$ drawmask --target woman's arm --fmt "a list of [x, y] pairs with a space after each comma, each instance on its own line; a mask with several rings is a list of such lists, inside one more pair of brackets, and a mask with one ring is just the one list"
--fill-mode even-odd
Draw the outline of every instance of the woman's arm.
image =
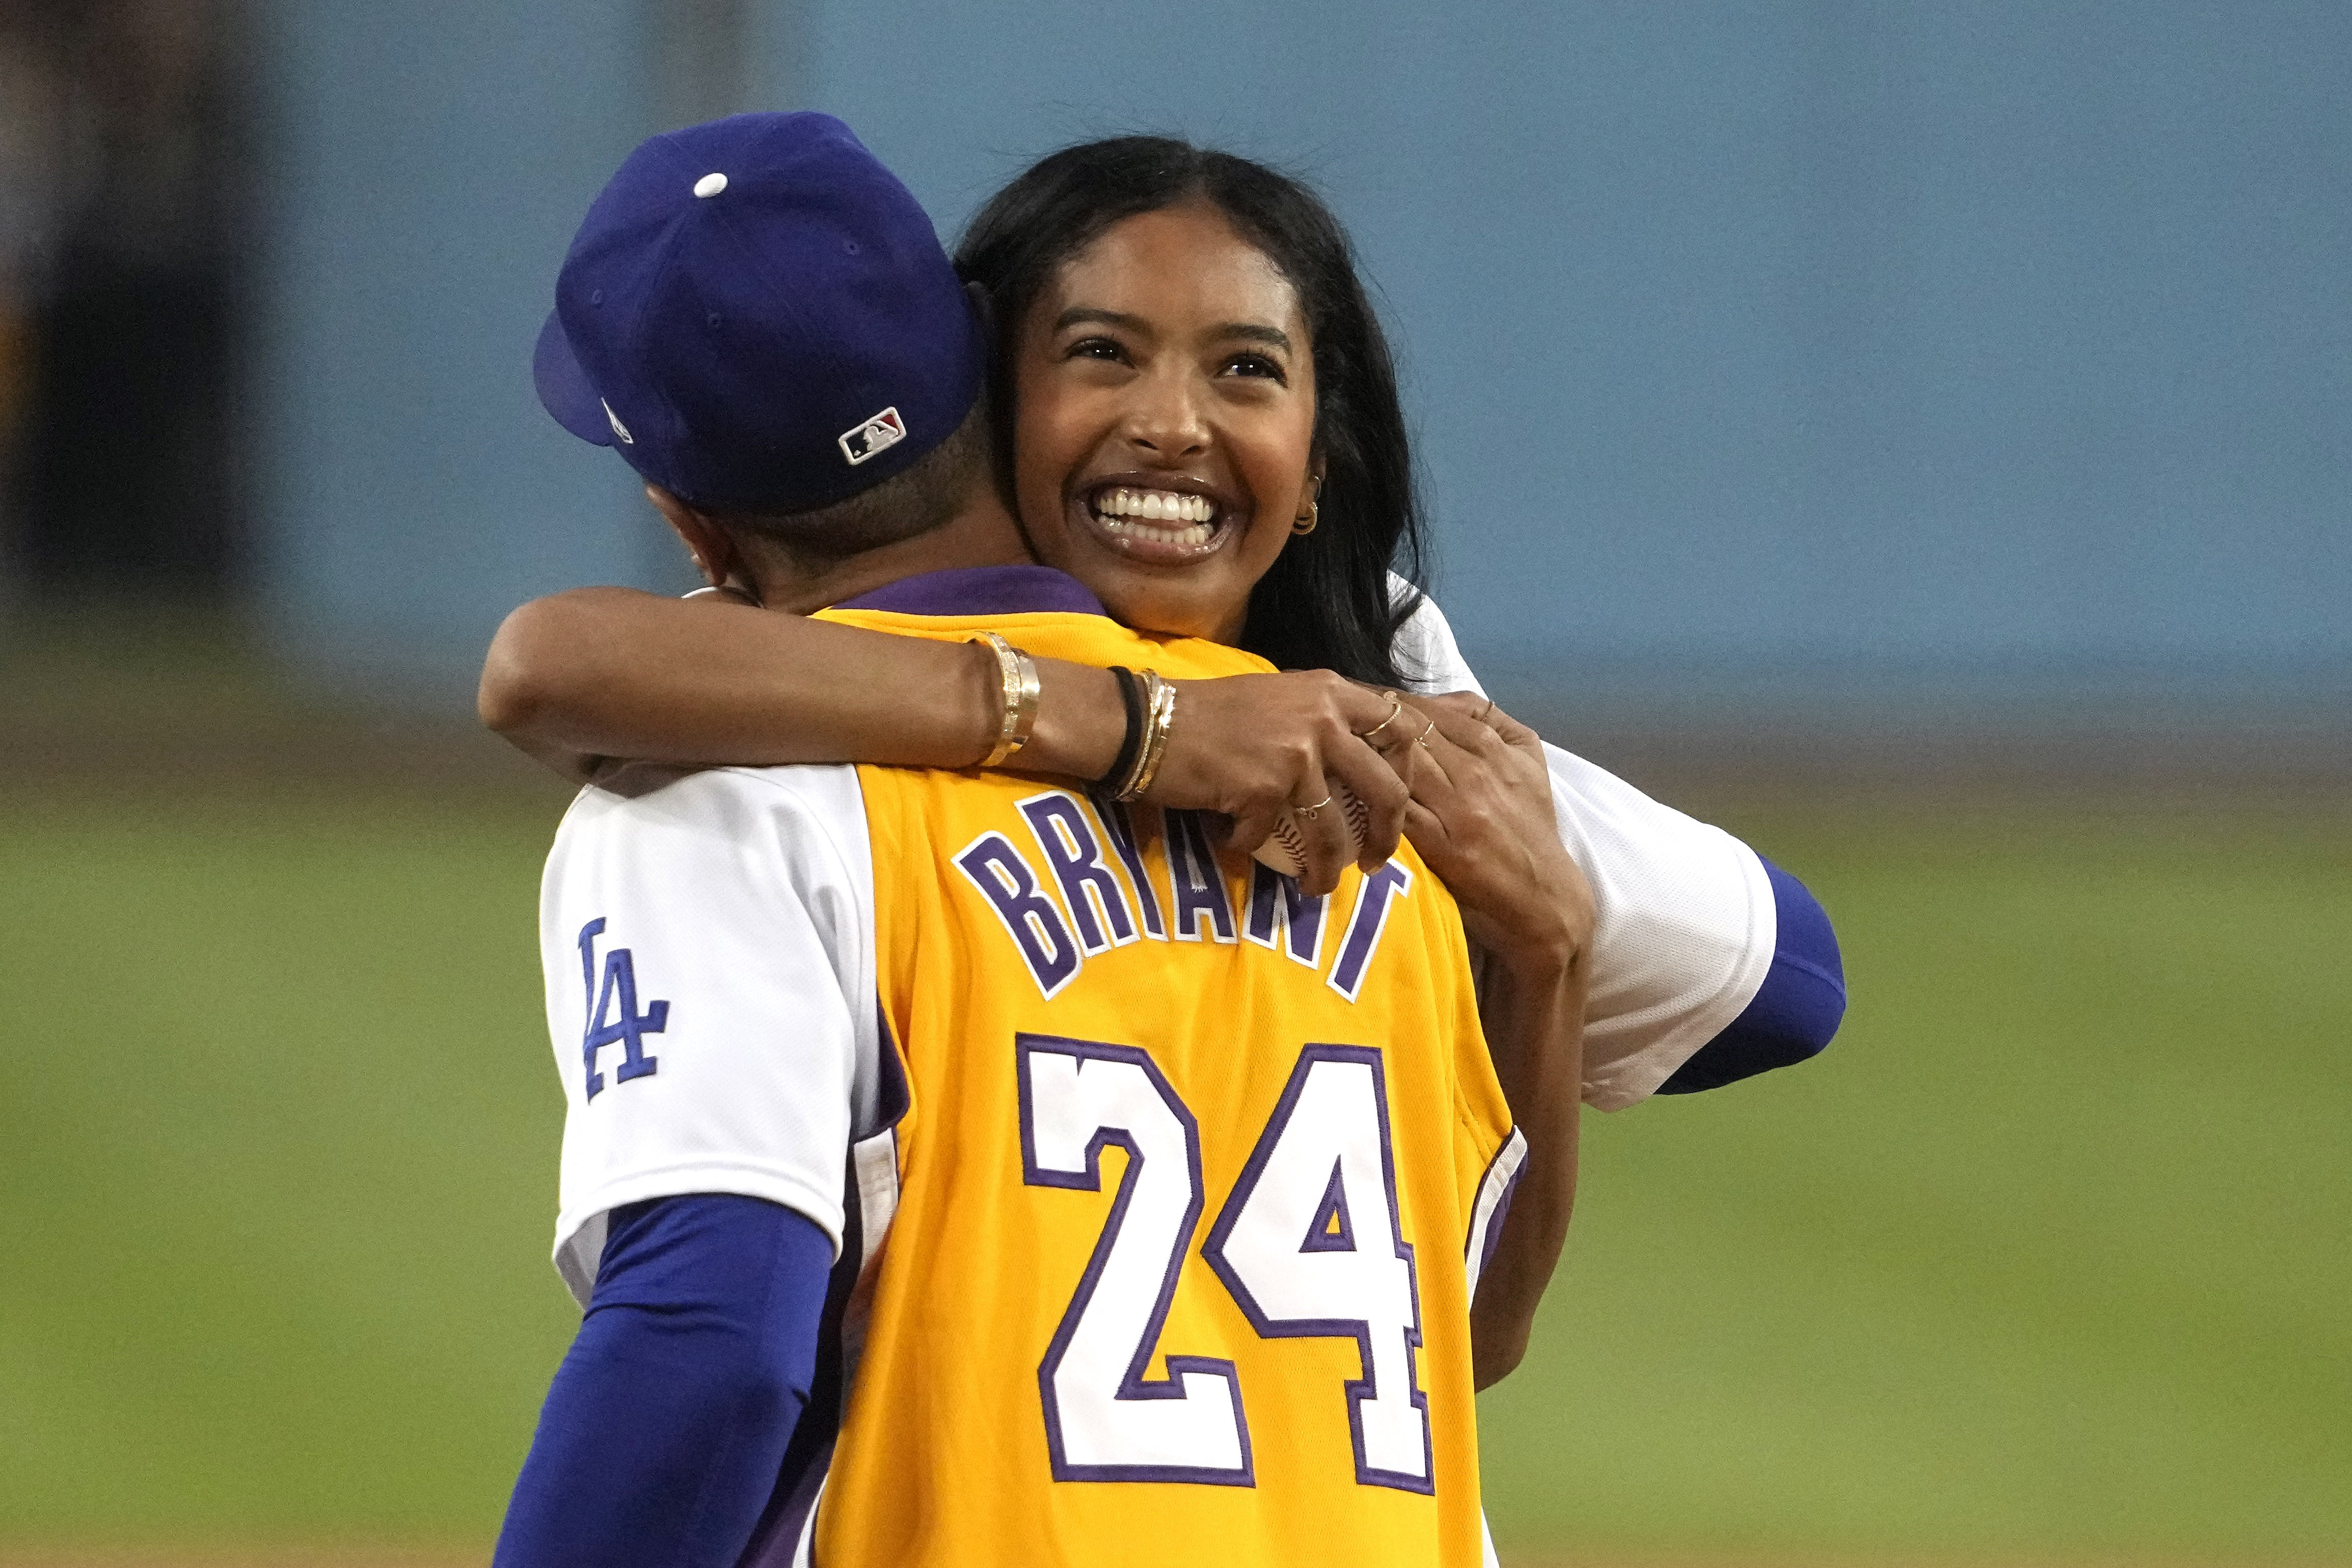
[[[1003, 704], [995, 659], [983, 646], [898, 636], [752, 607], [717, 597], [680, 600], [609, 586], [572, 590], [522, 605], [500, 626], [487, 658], [478, 700], [482, 721], [522, 750], [576, 782], [592, 778], [608, 758], [684, 763], [868, 763], [963, 769], [990, 751]], [[1176, 682], [1180, 699], [1165, 759], [1147, 799], [1159, 805], [1218, 811], [1235, 818], [1234, 844], [1254, 849], [1287, 804], [1328, 797], [1329, 780], [1343, 783], [1372, 809], [1359, 863], [1377, 868], [1401, 837], [1406, 788], [1379, 752], [1358, 737], [1388, 715], [1384, 698], [1324, 671]], [[1020, 770], [1090, 782], [1107, 772], [1125, 737], [1126, 715], [1115, 679], [1104, 669], [1038, 658], [1040, 697], [1034, 734], [1016, 760]], [[1350, 858], [1343, 820], [1336, 812], [1308, 823], [1307, 891], [1329, 891]]]
[[[968, 767], [992, 749], [999, 689], [995, 661], [983, 647], [904, 637], [762, 610], [717, 596], [678, 600], [623, 588], [592, 586], [538, 599], [511, 613], [492, 640], [477, 700], [484, 724], [567, 776], [585, 780], [606, 759], [757, 765], [848, 762]], [[1066, 771], [1107, 768], [1120, 742], [1118, 695], [1108, 673], [1041, 659], [1041, 705], [1032, 748]]]
[[1481, 1016], [1498, 1081], [1528, 1150], [1496, 1244], [1478, 1279], [1472, 1311], [1474, 1376], [1482, 1389], [1509, 1373], [1523, 1356], [1535, 1313], [1564, 1246], [1576, 1185], [1586, 966], [1595, 912], [1588, 884], [1561, 844], [1553, 816], [1549, 774], [1539, 738], [1483, 700], [1440, 700], [1420, 705], [1436, 726], [1424, 742], [1403, 749], [1412, 758], [1407, 830], [1417, 850], [1454, 893], [1479, 960]]
[[1529, 1150], [1495, 1243], [1478, 1279], [1471, 1314], [1475, 1384], [1482, 1390], [1512, 1373], [1524, 1356], [1536, 1314], [1563, 1248], [1576, 1194], [1579, 1150], [1580, 1037], [1586, 989], [1581, 956], [1544, 965], [1488, 960], [1481, 965], [1480, 1012], [1497, 1077]]

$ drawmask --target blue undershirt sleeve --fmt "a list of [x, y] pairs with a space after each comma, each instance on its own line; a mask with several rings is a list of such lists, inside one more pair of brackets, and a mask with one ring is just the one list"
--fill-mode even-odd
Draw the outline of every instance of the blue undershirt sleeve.
[[739, 1559], [776, 1486], [787, 1443], [809, 1394], [833, 1254], [830, 1239], [813, 1220], [778, 1205], [745, 1196], [698, 1194], [625, 1205], [612, 1211], [593, 1295], [580, 1330], [555, 1376], [496, 1549], [495, 1568], [639, 1568], [653, 1562], [685, 1568], [729, 1568]]
[[1763, 863], [1773, 891], [1777, 921], [1776, 950], [1766, 978], [1742, 1014], [1678, 1068], [1657, 1091], [1667, 1094], [1699, 1092], [1810, 1058], [1827, 1047], [1846, 1010], [1846, 992], [1838, 942], [1826, 912], [1801, 882], [1768, 860]]

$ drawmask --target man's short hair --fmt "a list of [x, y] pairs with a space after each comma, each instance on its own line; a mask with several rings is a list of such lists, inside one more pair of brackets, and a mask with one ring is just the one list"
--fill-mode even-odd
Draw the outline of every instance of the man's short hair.
[[991, 426], [985, 395], [978, 399], [957, 429], [911, 467], [873, 487], [831, 505], [789, 513], [718, 510], [704, 510], [709, 520], [740, 538], [760, 540], [779, 546], [799, 563], [839, 561], [926, 533], [946, 523], [957, 513], [976, 484], [985, 482], [991, 453]]

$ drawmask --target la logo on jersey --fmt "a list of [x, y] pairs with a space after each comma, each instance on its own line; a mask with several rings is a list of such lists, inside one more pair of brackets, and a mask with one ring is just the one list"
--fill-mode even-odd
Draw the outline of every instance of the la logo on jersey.
[[600, 984], [593, 945], [607, 925], [601, 916], [583, 926], [578, 938], [586, 1005], [586, 1022], [583, 1042], [586, 1099], [593, 1100], [605, 1088], [604, 1075], [597, 1069], [600, 1051], [617, 1044], [625, 1055], [614, 1074], [615, 1081], [625, 1082], [656, 1073], [659, 1058], [644, 1054], [644, 1036], [665, 1032], [669, 1007], [668, 1000], [655, 1000], [640, 1014], [632, 950], [615, 947], [605, 952]]
[[903, 419], [894, 405], [871, 416], [859, 426], [837, 437], [838, 444], [848, 462], [853, 466], [860, 464], [903, 440], [908, 434]]

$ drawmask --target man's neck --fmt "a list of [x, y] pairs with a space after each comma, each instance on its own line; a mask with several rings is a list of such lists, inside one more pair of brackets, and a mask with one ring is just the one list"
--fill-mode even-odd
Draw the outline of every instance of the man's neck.
[[982, 482], [950, 521], [922, 534], [821, 566], [802, 566], [765, 552], [754, 567], [761, 601], [766, 607], [802, 615], [854, 598], [908, 577], [942, 570], [1034, 563], [1019, 528], [992, 483]]

